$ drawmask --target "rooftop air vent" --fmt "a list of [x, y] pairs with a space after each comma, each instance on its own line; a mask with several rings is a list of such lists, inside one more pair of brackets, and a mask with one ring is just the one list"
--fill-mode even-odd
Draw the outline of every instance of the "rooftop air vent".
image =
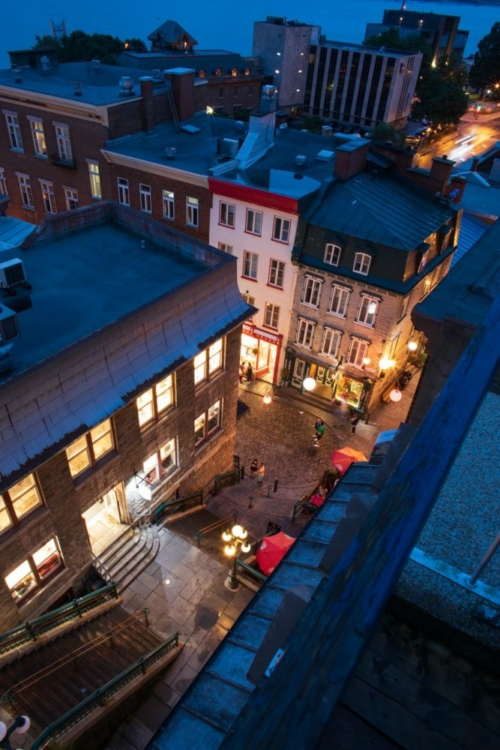
[[175, 157], [177, 153], [177, 148], [175, 147], [166, 147], [165, 150], [165, 154], [167, 158], [171, 159]]
[[228, 157], [234, 158], [238, 152], [239, 148], [239, 144], [238, 140], [231, 139], [227, 138], [223, 138], [220, 144], [220, 153], [225, 156], [230, 156]]
[[43, 55], [40, 59], [42, 76], [43, 75], [48, 75], [50, 72], [50, 62], [49, 58], [45, 55]]
[[244, 129], [245, 125], [244, 121], [238, 120], [234, 123], [236, 129], [240, 130]]
[[21, 260], [16, 258], [0, 264], [0, 288], [7, 289], [15, 286], [26, 281], [23, 264]]
[[162, 71], [159, 69], [153, 69], [150, 74], [153, 81], [153, 84], [163, 84], [165, 81]]
[[119, 80], [120, 96], [132, 96], [134, 93], [134, 83], [133, 79], [129, 76], [122, 76]]
[[277, 89], [275, 86], [271, 85], [264, 85], [262, 88], [262, 95], [263, 97], [272, 98], [277, 95]]
[[322, 135], [328, 137], [332, 137], [333, 133], [333, 129], [331, 126], [325, 125], [323, 126], [322, 127]]
[[6, 306], [0, 306], [0, 350], [7, 345], [9, 341], [13, 340], [19, 336], [19, 331], [17, 323], [17, 317], [16, 313]]
[[287, 123], [281, 123], [279, 126], [279, 130], [282, 131], [283, 131], [287, 130], [288, 126]]
[[295, 157], [295, 162], [298, 166], [302, 166], [305, 164], [306, 160], [306, 155], [305, 155], [300, 154]]
[[327, 162], [332, 160], [334, 156], [334, 152], [332, 151], [326, 150], [322, 150], [317, 154], [316, 159], [318, 160]]

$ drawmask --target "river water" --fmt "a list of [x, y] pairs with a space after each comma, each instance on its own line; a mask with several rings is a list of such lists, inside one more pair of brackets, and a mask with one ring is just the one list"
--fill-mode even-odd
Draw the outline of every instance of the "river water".
[[[172, 10], [157, 1], [143, 0], [139, 3], [128, 0], [85, 0], [73, 3], [64, 3], [59, 0], [21, 0], [20, 4], [10, 3], [8, 11], [3, 14], [0, 30], [0, 68], [9, 67], [7, 50], [30, 48], [35, 42], [35, 36], [50, 33], [50, 20], [60, 23], [64, 19], [68, 33], [77, 29], [90, 33], [107, 33], [125, 40], [127, 36], [142, 38], [147, 44], [147, 36], [168, 19], [176, 20], [197, 40], [199, 49], [223, 49], [250, 55], [252, 51], [253, 23], [272, 15], [319, 25], [328, 39], [358, 43], [362, 42], [367, 22], [381, 22], [384, 10], [402, 6], [400, 1], [388, 0], [350, 0], [346, 2], [318, 0], [305, 12], [303, 0], [259, 0], [238, 4], [231, 0], [216, 0], [212, 5], [203, 0], [193, 0]], [[500, 19], [500, 7], [462, 3], [441, 3], [406, 0], [407, 10], [441, 13], [461, 16], [461, 28], [471, 31], [465, 55], [473, 54], [480, 39], [489, 32], [493, 24]]]

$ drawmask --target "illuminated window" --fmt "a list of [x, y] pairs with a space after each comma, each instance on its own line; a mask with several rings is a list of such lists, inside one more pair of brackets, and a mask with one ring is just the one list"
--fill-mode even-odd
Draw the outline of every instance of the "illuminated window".
[[100, 459], [115, 449], [111, 420], [107, 419], [102, 422], [87, 433], [73, 442], [66, 450], [66, 454], [71, 475], [75, 477], [79, 475], [83, 472], [96, 466]]
[[219, 400], [210, 407], [207, 412], [204, 412], [197, 417], [194, 422], [195, 447], [199, 446], [221, 428], [221, 401]]
[[158, 383], [152, 388], [143, 393], [136, 400], [139, 423], [141, 427], [160, 418], [168, 409], [174, 405], [174, 382], [173, 375], [169, 375]]
[[42, 119], [28, 116], [31, 130], [35, 154], [38, 156], [47, 156], [47, 151], [43, 123]]
[[356, 320], [360, 323], [372, 327], [374, 326], [376, 316], [379, 304], [379, 300], [364, 294], [361, 297], [361, 301]]
[[5, 577], [5, 581], [15, 601], [20, 602], [27, 599], [30, 595], [43, 586], [64, 568], [57, 538], [54, 537], [32, 554]]
[[0, 496], [0, 532], [12, 526], [18, 525], [19, 521], [32, 510], [42, 504], [41, 497], [36, 482], [34, 474], [29, 474], [19, 482], [12, 486]]
[[167, 190], [162, 190], [163, 212], [163, 218], [171, 220], [174, 220], [175, 215], [174, 192]]
[[99, 165], [96, 161], [87, 160], [88, 165], [89, 177], [90, 181], [91, 193], [92, 197], [96, 199], [101, 199], [102, 197], [101, 182], [100, 178]]
[[[146, 460], [143, 465], [143, 472], [146, 483], [145, 487], [156, 484], [164, 479], [178, 467], [178, 461], [177, 440], [173, 438], [161, 446], [150, 456]], [[138, 488], [144, 490], [142, 482]]]
[[220, 339], [199, 354], [194, 359], [194, 383], [197, 385], [208, 380], [212, 376], [219, 372], [223, 369], [223, 358], [224, 354], [223, 339]]

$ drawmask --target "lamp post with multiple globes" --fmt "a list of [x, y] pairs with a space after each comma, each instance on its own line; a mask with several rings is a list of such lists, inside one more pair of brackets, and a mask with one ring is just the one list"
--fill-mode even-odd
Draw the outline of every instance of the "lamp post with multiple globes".
[[233, 561], [230, 573], [226, 582], [227, 587], [232, 590], [238, 589], [237, 570], [237, 561], [240, 550], [246, 553], [250, 551], [251, 545], [247, 542], [248, 532], [244, 527], [239, 524], [235, 524], [232, 528], [227, 530], [222, 533], [222, 538], [226, 545], [223, 552], [229, 557], [233, 557]]
[[0, 748], [7, 750], [14, 750], [13, 746], [10, 743], [10, 738], [13, 733], [22, 734], [26, 733], [30, 729], [31, 722], [28, 716], [23, 715], [15, 718], [13, 724], [9, 727], [2, 721], [0, 721]]

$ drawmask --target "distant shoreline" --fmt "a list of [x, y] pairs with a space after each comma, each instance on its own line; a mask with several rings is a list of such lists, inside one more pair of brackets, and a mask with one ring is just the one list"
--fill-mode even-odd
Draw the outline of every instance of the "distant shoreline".
[[[418, 0], [421, 2], [431, 2], [435, 4], [444, 4], [455, 5], [459, 4], [470, 5], [478, 5], [484, 7], [500, 7], [500, 0], [489, 0], [489, 2], [484, 1], [480, 0]], [[413, 11], [412, 6], [405, 9], [408, 11]], [[399, 2], [400, 4], [401, 0], [394, 0], [394, 2]], [[411, 0], [413, 4], [414, 1], [415, 0]], [[449, 15], [455, 15], [454, 13]]]

